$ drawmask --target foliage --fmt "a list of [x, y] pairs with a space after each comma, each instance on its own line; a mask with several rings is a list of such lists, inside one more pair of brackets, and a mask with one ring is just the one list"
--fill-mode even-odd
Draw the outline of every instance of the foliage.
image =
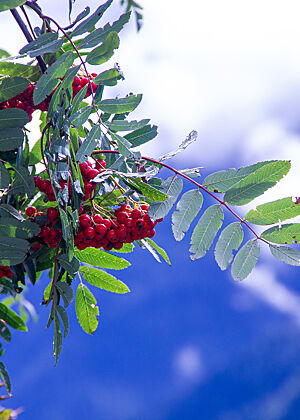
[[[63, 28], [52, 18], [43, 14], [36, 1], [18, 1], [10, 2], [0, 0], [0, 10], [13, 9], [12, 14], [23, 31], [24, 25], [15, 7], [25, 5], [29, 12], [37, 13], [41, 20], [41, 27], [37, 28], [17, 57], [11, 57], [3, 50], [0, 65], [0, 273], [1, 293], [15, 298], [23, 294], [26, 277], [34, 285], [42, 273], [48, 270], [50, 281], [43, 295], [43, 304], [51, 309], [47, 327], [54, 326], [54, 355], [56, 364], [69, 329], [68, 307], [74, 299], [74, 284], [76, 284], [75, 305], [78, 322], [86, 333], [93, 334], [99, 323], [99, 309], [92, 287], [124, 295], [130, 291], [125, 284], [106, 270], [124, 270], [131, 264], [115, 252], [132, 252], [135, 244], [149, 251], [157, 261], [163, 260], [170, 264], [167, 253], [153, 241], [156, 225], [172, 211], [172, 230], [176, 241], [181, 241], [190, 229], [190, 257], [192, 261], [204, 257], [215, 241], [214, 256], [221, 270], [226, 270], [231, 264], [231, 273], [234, 280], [242, 280], [250, 274], [257, 262], [260, 254], [260, 243], [266, 243], [276, 259], [291, 265], [300, 266], [300, 253], [293, 247], [283, 245], [298, 243], [300, 236], [300, 223], [280, 223], [300, 215], [300, 202], [289, 197], [261, 205], [247, 213], [243, 220], [230, 206], [243, 206], [261, 195], [284, 177], [290, 169], [290, 162], [277, 160], [261, 162], [245, 167], [221, 171], [208, 175], [201, 185], [196, 179], [200, 176], [198, 168], [177, 170], [164, 162], [181, 152], [196, 140], [198, 134], [193, 130], [177, 149], [156, 160], [142, 155], [136, 148], [158, 136], [157, 127], [150, 124], [150, 119], [134, 120], [129, 117], [142, 100], [142, 94], [130, 94], [122, 98], [103, 98], [105, 86], [113, 86], [125, 78], [117, 65], [109, 68], [103, 66], [113, 55], [119, 44], [119, 34], [130, 18], [130, 9], [134, 9], [139, 29], [141, 20], [140, 5], [130, 0], [124, 13], [115, 22], [96, 27], [113, 0], [108, 0], [92, 13], [88, 7], [79, 14], [67, 28]], [[27, 331], [25, 320], [10, 308], [11, 301], [4, 300], [0, 305], [1, 338], [8, 343], [11, 339], [10, 328]], [[29, 146], [30, 133], [27, 125], [34, 113], [40, 115], [40, 138], [33, 146]], [[9, 394], [11, 392], [9, 378], [4, 364], [0, 361], [0, 375]], [[163, 180], [157, 175], [163, 167], [172, 171], [171, 176]], [[215, 201], [201, 212], [204, 201], [203, 192]], [[270, 226], [259, 236], [250, 225]], [[193, 184], [193, 189], [183, 192], [183, 179]], [[97, 73], [88, 73], [87, 64], [97, 66]], [[225, 217], [223, 208], [232, 216], [224, 228]], [[70, 17], [74, 0], [69, 0]], [[253, 236], [250, 240], [245, 234], [246, 229]], [[198, 222], [192, 227], [197, 216]]]

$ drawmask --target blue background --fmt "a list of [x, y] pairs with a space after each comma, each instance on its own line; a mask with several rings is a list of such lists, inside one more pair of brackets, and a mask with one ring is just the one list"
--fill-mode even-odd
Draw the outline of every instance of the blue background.
[[[37, 286], [29, 288], [27, 296], [37, 307], [39, 318], [37, 324], [30, 320], [28, 333], [14, 333], [5, 358], [12, 380], [14, 397], [9, 406], [25, 408], [22, 419], [65, 420], [75, 419], [144, 420], [210, 419], [237, 420], [298, 419], [300, 382], [300, 344], [299, 325], [293, 317], [271, 306], [239, 283], [235, 283], [227, 272], [222, 273], [214, 262], [212, 250], [204, 259], [193, 262], [189, 262], [188, 249], [189, 234], [181, 243], [175, 243], [171, 233], [169, 215], [157, 230], [156, 241], [168, 250], [173, 266], [157, 263], [148, 252], [136, 248], [132, 254], [121, 254], [132, 262], [131, 268], [113, 273], [129, 286], [132, 292], [126, 295], [115, 295], [90, 286], [100, 305], [100, 326], [92, 337], [84, 333], [77, 322], [73, 303], [69, 308], [71, 331], [64, 343], [62, 354], [56, 367], [51, 359], [53, 330], [45, 330], [49, 308], [39, 306], [44, 288], [48, 283], [47, 275], [41, 278]], [[297, 271], [280, 263], [276, 272], [284, 286], [298, 293]]]

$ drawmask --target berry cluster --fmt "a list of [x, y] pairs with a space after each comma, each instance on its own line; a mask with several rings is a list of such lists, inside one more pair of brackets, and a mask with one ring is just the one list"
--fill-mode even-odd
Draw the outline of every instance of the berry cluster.
[[[135, 240], [146, 238], [152, 238], [155, 234], [155, 225], [163, 219], [160, 219], [154, 222], [150, 219], [148, 212], [148, 205], [143, 205], [138, 208], [133, 209], [128, 205], [124, 204], [115, 210], [113, 216], [103, 218], [100, 214], [96, 214], [92, 217], [86, 213], [81, 214], [79, 218], [79, 226], [74, 238], [74, 243], [77, 248], [82, 250], [88, 247], [100, 248], [104, 248], [105, 250], [118, 249], [122, 248], [123, 244], [132, 242]], [[38, 251], [41, 243], [53, 248], [58, 246], [62, 238], [62, 232], [59, 221], [59, 212], [57, 208], [52, 207], [47, 209], [47, 215], [48, 221], [41, 227], [41, 231], [38, 235], [38, 242], [34, 243], [33, 248], [34, 252]], [[45, 214], [42, 212], [37, 213], [36, 207], [31, 206], [26, 209], [26, 215], [34, 220], [34, 217]]]
[[[85, 200], [89, 199], [91, 194], [96, 187], [96, 183], [92, 180], [105, 169], [106, 165], [105, 160], [100, 159], [95, 162], [94, 168], [90, 161], [86, 161], [83, 163], [79, 164], [80, 171], [83, 179], [84, 185]], [[38, 176], [34, 177], [35, 186], [42, 192], [47, 196], [48, 201], [54, 201], [56, 200], [54, 191], [50, 181], [48, 180], [44, 180]], [[67, 184], [67, 182], [61, 179], [59, 182], [62, 190], [68, 185], [68, 191], [70, 198], [72, 195], [72, 183], [70, 178]]]
[[[51, 99], [51, 95], [47, 97], [44, 101], [37, 105], [34, 105], [33, 100], [33, 93], [36, 83], [37, 82], [29, 84], [25, 91], [7, 101], [0, 103], [0, 110], [12, 108], [19, 108], [24, 110], [28, 115], [30, 122], [32, 119], [32, 113], [36, 110], [47, 111]], [[73, 94], [73, 98], [88, 82], [88, 78], [85, 76], [75, 76], [72, 86]], [[91, 95], [92, 91], [95, 92], [98, 87], [92, 80], [98, 74], [92, 73], [90, 78], [91, 78], [91, 85], [88, 86], [87, 91], [85, 98]]]
[[150, 219], [148, 212], [148, 205], [143, 205], [139, 208], [132, 209], [129, 205], [124, 204], [114, 211], [114, 218], [103, 218], [98, 213], [92, 217], [88, 214], [82, 214], [79, 218], [80, 225], [77, 233], [75, 237], [75, 245], [78, 249], [82, 250], [88, 247], [100, 248], [101, 247], [107, 250], [122, 248], [123, 244], [132, 242], [135, 240], [146, 238], [152, 238], [155, 234], [155, 225], [163, 219], [160, 219], [154, 222]]
[[0, 266], [0, 278], [6, 277], [7, 278], [13, 278], [11, 277], [15, 274], [10, 270], [10, 267], [8, 266]]

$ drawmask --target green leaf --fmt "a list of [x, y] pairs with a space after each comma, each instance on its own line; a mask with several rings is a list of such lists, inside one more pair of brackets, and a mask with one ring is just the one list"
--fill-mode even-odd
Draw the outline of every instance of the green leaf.
[[255, 266], [258, 260], [260, 253], [260, 248], [257, 239], [253, 239], [248, 241], [238, 252], [235, 257], [231, 267], [231, 273], [234, 280], [237, 281], [245, 279], [251, 272]]
[[157, 245], [153, 240], [149, 238], [145, 238], [145, 242], [146, 240], [155, 250], [164, 260], [167, 264], [171, 266], [171, 263], [169, 258], [165, 250]]
[[29, 161], [28, 166], [36, 165], [37, 163], [41, 162], [42, 158], [41, 147], [41, 139], [39, 139], [34, 145], [29, 155]]
[[22, 93], [27, 88], [29, 84], [28, 80], [22, 77], [10, 77], [3, 79], [3, 80], [0, 86], [0, 103], [4, 102]]
[[52, 96], [49, 104], [48, 109], [47, 119], [49, 122], [58, 108], [58, 106], [64, 103], [64, 106], [69, 107], [70, 103], [73, 93], [72, 84], [76, 75], [80, 68], [80, 65], [69, 68], [62, 81]]
[[37, 224], [26, 220], [23, 221], [7, 217], [0, 217], [0, 236], [5, 236], [18, 238], [25, 239], [31, 238], [38, 235], [41, 229]]
[[62, 306], [58, 305], [56, 306], [56, 310], [60, 317], [61, 318], [64, 330], [64, 338], [66, 338], [69, 332], [69, 323], [68, 314]]
[[56, 312], [54, 314], [54, 333], [53, 350], [53, 354], [55, 358], [55, 365], [56, 365], [60, 354], [62, 350], [62, 337], [60, 321], [58, 316]]
[[216, 235], [219, 229], [221, 228], [224, 217], [223, 211], [217, 203], [207, 208], [199, 220], [194, 230], [191, 238], [191, 242], [190, 253], [192, 254], [190, 257], [192, 261], [200, 258], [204, 256], [211, 246]]
[[101, 250], [94, 248], [89, 248], [84, 250], [80, 250], [76, 249], [75, 252], [76, 257], [82, 262], [91, 265], [107, 269], [114, 269], [118, 270], [126, 268], [132, 265], [124, 259]]
[[122, 294], [130, 292], [129, 288], [122, 282], [118, 280], [113, 276], [109, 274], [102, 270], [97, 269], [92, 267], [84, 266], [80, 267], [80, 271], [84, 278], [88, 283], [104, 290], [116, 293]]
[[300, 252], [291, 247], [279, 246], [269, 245], [271, 252], [274, 257], [280, 261], [293, 266], [300, 266]]
[[24, 110], [16, 108], [12, 108], [8, 109], [0, 110], [0, 130], [3, 130], [9, 128], [20, 128], [24, 126], [28, 123], [29, 120], [28, 115]]
[[175, 240], [177, 241], [181, 241], [188, 230], [192, 222], [200, 210], [202, 206], [203, 201], [203, 197], [199, 189], [195, 189], [185, 192], [177, 204], [176, 209], [172, 215], [172, 228]]
[[86, 159], [86, 157], [91, 155], [91, 154], [98, 145], [101, 138], [101, 126], [99, 125], [94, 125], [86, 138], [80, 147], [76, 154], [76, 160], [79, 162], [84, 162]]
[[60, 58], [51, 65], [41, 77], [37, 83], [33, 93], [33, 97], [34, 105], [36, 105], [43, 101], [46, 97], [52, 93], [59, 83], [59, 78], [63, 78], [67, 70], [72, 66], [74, 59], [74, 55], [72, 51], [69, 51], [62, 54]]
[[261, 238], [274, 243], [283, 244], [288, 244], [299, 243], [300, 239], [300, 223], [293, 223], [291, 224], [286, 224], [279, 226], [275, 226], [265, 231], [261, 234]]
[[124, 136], [131, 143], [132, 147], [137, 147], [145, 143], [150, 141], [156, 137], [158, 133], [158, 127], [155, 125], [147, 125], [144, 127], [136, 130]]
[[38, 80], [41, 75], [42, 74], [40, 69], [39, 66], [33, 66], [21, 64], [13, 62], [0, 62], [0, 74], [6, 76], [19, 76], [20, 74], [33, 82]]
[[148, 119], [144, 119], [140, 121], [133, 120], [135, 121], [119, 120], [115, 120], [111, 122], [107, 122], [106, 124], [109, 128], [110, 129], [117, 132], [120, 131], [128, 131], [140, 129], [147, 125], [150, 120]]
[[8, 171], [4, 165], [0, 162], [0, 189], [4, 189], [8, 188], [10, 181], [10, 176]]
[[27, 54], [31, 57], [36, 57], [43, 54], [48, 53], [54, 53], [62, 47], [63, 43], [63, 39], [58, 39], [58, 33], [52, 32], [47, 32], [42, 34], [36, 39], [32, 41], [24, 47], [18, 52], [21, 54]]
[[91, 51], [87, 56], [86, 61], [91, 65], [99, 65], [103, 64], [107, 61], [113, 56], [114, 52], [114, 50], [118, 48], [119, 46], [120, 41], [118, 36], [116, 32], [110, 32], [107, 36], [106, 40], [98, 47]]
[[[80, 90], [76, 95], [73, 100], [72, 104], [71, 115], [75, 114], [80, 108], [83, 101], [87, 92], [88, 84], [81, 88]], [[88, 113], [87, 117], [87, 119], [89, 115]], [[85, 108], [87, 108], [86, 106]]]
[[11, 394], [11, 385], [9, 376], [3, 363], [4, 362], [0, 362], [0, 374], [3, 382], [8, 393]]
[[287, 174], [291, 166], [289, 161], [274, 161], [260, 168], [237, 183], [226, 192], [224, 197], [224, 201], [232, 205], [243, 205], [248, 203], [257, 197], [261, 195], [267, 190], [275, 185], [283, 176]]
[[124, 78], [123, 76], [117, 68], [112, 68], [101, 73], [94, 79], [94, 83], [98, 85], [99, 84], [105, 85], [108, 86], [114, 86], [116, 85], [118, 80]]
[[137, 177], [136, 179], [132, 179], [132, 182], [137, 185], [138, 189], [141, 191], [144, 196], [149, 198], [154, 201], [165, 201], [169, 196], [163, 192], [153, 187], [149, 184], [147, 184]]
[[22, 221], [23, 220], [24, 220], [23, 216], [13, 207], [11, 205], [5, 204], [1, 204], [0, 207], [0, 217], [8, 217], [17, 219]]
[[120, 154], [128, 158], [135, 159], [139, 159], [141, 155], [140, 152], [133, 152], [131, 149], [131, 143], [123, 137], [115, 133], [111, 132], [111, 135], [113, 139], [117, 141], [118, 145], [118, 150]]
[[12, 188], [11, 187], [10, 192], [13, 192], [14, 194], [19, 193], [25, 193], [27, 194], [29, 198], [33, 197], [35, 190], [34, 178], [29, 173], [27, 168], [23, 167], [13, 167], [13, 168], [15, 172], [15, 181]]
[[7, 326], [4, 322], [0, 321], [0, 337], [8, 343], [10, 343], [11, 339], [11, 333]]
[[92, 110], [91, 106], [87, 106], [80, 109], [75, 113], [70, 116], [70, 121], [74, 127], [81, 127], [87, 120], [92, 111]]
[[141, 102], [142, 96], [141, 94], [136, 95], [130, 94], [130, 95], [124, 98], [116, 99], [107, 99], [103, 100], [98, 103], [99, 108], [104, 112], [111, 114], [120, 114], [130, 112], [134, 110], [139, 104]]
[[233, 259], [232, 251], [236, 249], [237, 251], [243, 240], [243, 230], [239, 222], [235, 222], [228, 225], [221, 233], [216, 245], [214, 253], [216, 261], [220, 268], [223, 270], [227, 269]]
[[62, 208], [59, 208], [61, 225], [62, 225], [62, 234], [64, 239], [66, 243], [68, 243], [70, 232], [70, 226], [71, 228], [70, 222], [66, 213]]
[[26, 325], [22, 319], [13, 311], [12, 310], [2, 303], [0, 303], [0, 319], [2, 320], [11, 327], [17, 330], [22, 331], [27, 331], [27, 329]]
[[5, 129], [0, 131], [0, 151], [7, 151], [14, 150], [19, 147], [22, 146], [24, 138], [24, 131], [19, 128], [7, 128]]
[[0, 12], [3, 11], [16, 8], [17, 7], [22, 5], [27, 1], [25, 0], [0, 0]]
[[79, 284], [77, 289], [75, 306], [77, 318], [82, 328], [86, 333], [91, 334], [95, 331], [98, 325], [99, 308], [98, 308], [96, 299], [86, 286], [82, 284]]
[[224, 193], [235, 184], [243, 179], [247, 176], [253, 173], [258, 169], [275, 161], [263, 161], [249, 166], [240, 168], [237, 170], [233, 168], [226, 170], [216, 172], [207, 176], [204, 180], [203, 185], [210, 191], [221, 193]]
[[131, 243], [123, 243], [123, 244], [122, 248], [118, 249], [119, 250], [114, 249], [110, 250], [113, 252], [122, 253], [131, 253], [133, 251], [134, 247], [135, 246]]
[[85, 33], [86, 32], [90, 32], [94, 27], [103, 14], [109, 7], [112, 3], [113, 0], [108, 0], [103, 4], [97, 8], [97, 9], [92, 15], [82, 22], [75, 28], [71, 34], [72, 37], [80, 35]]
[[0, 49], [0, 58], [6, 58], [10, 57], [10, 53], [9, 53], [5, 50], [4, 49]]
[[68, 284], [64, 282], [60, 281], [58, 281], [55, 286], [58, 292], [62, 298], [64, 302], [64, 306], [66, 307], [72, 302], [74, 298], [73, 291], [72, 287]]
[[118, 33], [122, 30], [124, 26], [129, 20], [131, 12], [128, 12], [120, 16], [120, 18], [111, 25], [108, 23], [102, 28], [97, 29], [83, 39], [79, 44], [79, 48], [91, 48], [99, 44], [99, 43], [104, 41], [109, 33], [113, 31]]
[[288, 197], [271, 202], [261, 205], [257, 206], [256, 210], [250, 210], [246, 215], [244, 219], [254, 224], [261, 225], [265, 225], [277, 223], [300, 215], [300, 203], [296, 204], [292, 199], [292, 197]]
[[183, 183], [182, 179], [175, 177], [177, 176], [173, 176], [166, 179], [162, 182], [161, 187], [162, 192], [163, 192], [169, 196], [165, 201], [156, 202], [152, 202], [149, 207], [148, 213], [151, 219], [156, 220], [165, 217], [171, 209], [175, 203], [178, 197], [181, 192], [183, 187]]
[[0, 265], [9, 266], [18, 264], [23, 262], [25, 258], [27, 252], [29, 248], [29, 244], [26, 240], [17, 238], [12, 238], [5, 236], [0, 236]]
[[79, 269], [80, 265], [80, 264], [76, 257], [73, 257], [71, 261], [70, 262], [67, 254], [62, 254], [64, 255], [59, 255], [58, 260], [58, 261], [63, 268], [67, 271], [69, 275], [73, 278]]

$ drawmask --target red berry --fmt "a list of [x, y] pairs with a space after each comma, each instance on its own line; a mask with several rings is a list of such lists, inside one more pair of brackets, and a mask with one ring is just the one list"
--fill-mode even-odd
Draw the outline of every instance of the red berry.
[[142, 216], [142, 212], [138, 209], [133, 209], [131, 213], [131, 216], [133, 220], [136, 220], [141, 218]]
[[95, 178], [99, 173], [100, 172], [96, 169], [91, 169], [86, 173], [86, 178], [87, 176], [88, 180], [91, 180]]
[[95, 230], [97, 234], [98, 235], [102, 238], [103, 238], [107, 230], [107, 226], [104, 224], [98, 224], [95, 226]]
[[124, 211], [121, 211], [117, 213], [117, 220], [121, 223], [125, 223], [125, 222], [128, 218], [128, 214]]
[[53, 222], [58, 219], [59, 215], [59, 213], [58, 209], [51, 207], [49, 209], [48, 207], [47, 214], [48, 218], [50, 222]]
[[111, 228], [112, 224], [110, 220], [108, 219], [103, 219], [103, 222], [102, 222], [107, 228], [107, 229]]
[[117, 242], [119, 239], [117, 231], [115, 229], [111, 229], [107, 232], [106, 236], [107, 240], [109, 240], [111, 242]]
[[32, 206], [28, 207], [25, 211], [26, 215], [29, 217], [35, 216], [34, 215], [37, 211], [37, 209], [35, 207]]
[[95, 229], [92, 227], [87, 227], [84, 232], [87, 240], [88, 240], [92, 239], [95, 235]]
[[83, 227], [90, 227], [92, 225], [92, 221], [90, 216], [87, 214], [82, 214], [79, 218], [80, 225]]
[[96, 214], [95, 216], [94, 214], [93, 220], [94, 224], [97, 224], [95, 225], [102, 223], [103, 219], [100, 215], [101, 214]]

